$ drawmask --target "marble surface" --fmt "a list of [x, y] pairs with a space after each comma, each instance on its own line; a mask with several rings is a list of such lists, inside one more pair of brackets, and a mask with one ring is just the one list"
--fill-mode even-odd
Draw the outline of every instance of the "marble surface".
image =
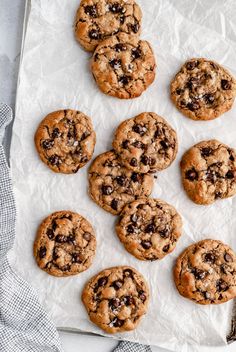
[[[0, 101], [9, 104], [14, 109], [16, 93], [16, 88], [19, 64], [24, 12], [25, 0], [0, 0], [0, 78]], [[111, 352], [117, 344], [117, 342], [111, 339], [101, 337], [72, 333], [60, 332], [63, 347], [65, 352], [83, 351], [84, 352]], [[216, 348], [210, 348], [208, 347], [202, 348], [202, 352], [231, 352], [235, 351], [235, 344], [226, 347]], [[4, 142], [8, 154], [9, 152], [9, 147], [11, 130], [11, 126], [8, 127]], [[153, 352], [162, 352], [165, 350], [158, 348], [152, 348]]]

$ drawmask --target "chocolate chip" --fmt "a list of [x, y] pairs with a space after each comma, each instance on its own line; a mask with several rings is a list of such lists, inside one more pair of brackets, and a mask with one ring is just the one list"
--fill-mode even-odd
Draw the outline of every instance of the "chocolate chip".
[[118, 52], [124, 51], [127, 50], [127, 46], [125, 44], [119, 43], [115, 45], [115, 51]]
[[81, 137], [80, 140], [81, 141], [85, 140], [90, 134], [88, 132], [84, 132]]
[[57, 235], [55, 238], [55, 241], [59, 243], [66, 243], [67, 241], [67, 237], [63, 235], [59, 235], [61, 234]]
[[72, 235], [67, 236], [67, 242], [70, 243], [74, 244], [75, 242], [75, 235], [74, 235], [70, 234]]
[[164, 229], [164, 230], [159, 231], [159, 235], [163, 238], [168, 238], [169, 236], [169, 230], [168, 229]]
[[131, 78], [125, 75], [122, 76], [121, 75], [118, 79], [119, 82], [123, 85], [127, 85], [129, 83], [130, 79]]
[[144, 135], [147, 130], [146, 127], [139, 124], [135, 124], [132, 129], [133, 131], [141, 135]]
[[94, 29], [93, 29], [89, 31], [89, 35], [90, 39], [95, 40], [100, 39], [101, 35], [98, 30]]
[[131, 234], [135, 232], [135, 228], [136, 228], [133, 224], [129, 224], [126, 229], [127, 233]]
[[194, 169], [188, 170], [185, 174], [185, 176], [188, 180], [193, 181], [198, 179], [198, 175], [197, 171], [193, 168]]
[[186, 66], [187, 70], [192, 70], [196, 67], [198, 66], [199, 62], [197, 61], [190, 61], [186, 63]]
[[122, 175], [121, 176], [117, 176], [116, 178], [116, 182], [121, 186], [125, 186], [124, 185], [126, 181], [126, 177]]
[[204, 147], [206, 148], [202, 148], [201, 150], [201, 154], [204, 158], [204, 156], [208, 156], [212, 154], [213, 152], [213, 150], [209, 147]]
[[110, 4], [109, 7], [109, 11], [113, 13], [123, 13], [125, 11], [123, 7], [117, 2], [117, 3]]
[[130, 161], [130, 165], [134, 167], [135, 167], [139, 164], [138, 163], [136, 158], [132, 158]]
[[200, 82], [199, 78], [195, 77], [191, 77], [186, 84], [186, 88], [190, 89], [191, 90], [192, 90], [200, 84]]
[[81, 264], [83, 261], [79, 253], [72, 253], [72, 263], [76, 263]]
[[234, 172], [231, 170], [229, 170], [226, 174], [226, 178], [229, 179], [233, 179], [234, 177]]
[[55, 218], [52, 222], [52, 230], [55, 231], [57, 227], [57, 222], [56, 224]]
[[113, 210], [118, 210], [118, 200], [117, 199], [113, 199], [111, 203], [111, 206]]
[[140, 149], [144, 149], [144, 145], [141, 141], [137, 141], [137, 139], [132, 145], [136, 148]]
[[187, 108], [191, 111], [194, 111], [200, 108], [200, 106], [198, 102], [193, 102], [195, 101], [192, 102], [187, 104]]
[[151, 224], [147, 225], [145, 229], [145, 233], [153, 233], [155, 230], [155, 226], [152, 222]]
[[111, 323], [114, 327], [119, 327], [123, 326], [124, 322], [124, 320], [121, 320], [116, 317], [116, 319], [115, 317]]
[[205, 262], [214, 263], [216, 259], [214, 254], [210, 252], [205, 255], [204, 260]]
[[41, 259], [45, 257], [46, 255], [47, 250], [45, 246], [44, 247], [40, 247], [39, 251], [38, 252], [39, 258]]
[[148, 156], [144, 155], [141, 157], [141, 161], [145, 166], [149, 165], [149, 160]]
[[47, 140], [43, 140], [42, 145], [43, 148], [47, 150], [52, 148], [54, 145], [54, 141], [50, 139], [45, 139]]
[[204, 292], [204, 295], [205, 299], [210, 299], [211, 296], [209, 292], [205, 291], [207, 292]]
[[90, 241], [92, 236], [91, 233], [87, 232], [86, 231], [83, 235], [83, 237], [86, 241]]
[[163, 247], [162, 251], [166, 253], [167, 252], [169, 251], [170, 245], [167, 245]]
[[56, 261], [59, 257], [58, 253], [57, 248], [54, 248], [53, 253], [53, 260]]
[[52, 138], [54, 138], [54, 139], [59, 137], [61, 134], [58, 128], [54, 128], [52, 134]]
[[132, 278], [133, 277], [133, 273], [131, 269], [125, 269], [123, 273], [125, 277], [131, 277]]
[[229, 287], [225, 281], [221, 279], [220, 279], [218, 280], [217, 280], [216, 284], [216, 288], [218, 292], [223, 291], [229, 290], [228, 289]]
[[124, 302], [126, 306], [127, 306], [131, 305], [135, 303], [134, 298], [131, 296], [125, 296], [124, 298]]
[[163, 149], [167, 150], [169, 148], [169, 144], [167, 140], [164, 140], [160, 142], [160, 146], [161, 145]]
[[125, 16], [123, 15], [121, 15], [120, 18], [120, 23], [123, 24], [124, 24], [125, 20]]
[[232, 262], [233, 260], [233, 258], [231, 257], [232, 256], [227, 253], [225, 253], [224, 258], [226, 262]]
[[192, 272], [197, 280], [201, 280], [205, 278], [206, 274], [206, 272], [200, 269], [194, 268], [192, 271]]
[[68, 264], [64, 265], [61, 269], [63, 271], [69, 271], [71, 268], [70, 264]]
[[141, 49], [138, 47], [139, 48], [132, 49], [131, 54], [131, 55], [133, 59], [137, 59], [141, 57], [142, 53]]
[[131, 178], [132, 181], [135, 182], [141, 182], [141, 175], [137, 173], [132, 173]]
[[123, 283], [121, 280], [117, 280], [112, 283], [112, 287], [116, 288], [114, 289], [116, 290], [120, 289], [122, 287]]
[[231, 84], [228, 80], [222, 79], [221, 82], [221, 86], [223, 90], [229, 90], [231, 88]]
[[146, 296], [144, 292], [144, 290], [143, 292], [142, 290], [138, 292], [139, 296], [139, 298], [143, 301], [147, 300], [146, 299]]
[[136, 24], [133, 24], [130, 26], [132, 30], [134, 33], [138, 33], [140, 27], [138, 23], [134, 23]]
[[109, 61], [110, 66], [113, 68], [117, 69], [121, 67], [121, 60], [119, 59], [113, 59]]
[[95, 5], [91, 6], [87, 5], [89, 6], [85, 6], [84, 9], [85, 13], [90, 16], [94, 18], [97, 17], [97, 10]]
[[132, 222], [136, 223], [138, 219], [138, 218], [137, 214], [132, 214], [132, 216], [130, 218]]
[[184, 89], [179, 88], [177, 89], [176, 89], [175, 93], [178, 95], [182, 94], [184, 91]]
[[110, 299], [109, 302], [109, 307], [113, 310], [117, 309], [120, 305], [120, 300], [117, 298], [113, 298], [115, 299]]
[[152, 245], [150, 241], [143, 241], [142, 240], [141, 245], [144, 249], [148, 249], [151, 248]]
[[101, 287], [106, 285], [108, 281], [108, 278], [106, 277], [103, 277], [99, 278], [99, 279], [97, 283], [98, 287]]
[[210, 94], [205, 94], [203, 98], [204, 98], [205, 102], [208, 104], [212, 104], [213, 103], [215, 99], [214, 95], [209, 93]]
[[109, 195], [113, 193], [113, 187], [108, 185], [103, 185], [102, 187], [102, 191], [103, 195]]
[[222, 197], [222, 193], [221, 192], [217, 192], [215, 195], [216, 200], [217, 198], [221, 198]]
[[53, 230], [49, 228], [49, 230], [48, 228], [46, 233], [48, 237], [50, 240], [54, 239], [54, 231]]
[[154, 136], [155, 140], [156, 139], [161, 135], [161, 129], [157, 126]]
[[130, 141], [126, 140], [122, 142], [122, 148], [127, 149], [129, 144], [129, 142]]
[[48, 160], [51, 165], [56, 165], [58, 166], [61, 162], [61, 161], [60, 157], [56, 155], [52, 155]]
[[230, 160], [233, 161], [235, 160], [234, 156], [232, 154], [232, 150], [228, 149], [228, 152], [230, 156], [229, 157]]

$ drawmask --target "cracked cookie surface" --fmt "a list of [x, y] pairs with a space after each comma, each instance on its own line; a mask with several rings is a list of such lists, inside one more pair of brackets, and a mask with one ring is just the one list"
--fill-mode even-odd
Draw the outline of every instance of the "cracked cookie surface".
[[46, 116], [41, 122], [35, 134], [35, 144], [38, 152], [41, 159], [49, 168], [55, 172], [68, 174], [75, 173], [91, 159], [96, 141], [96, 136], [92, 124], [91, 119], [80, 111], [71, 110], [62, 110], [53, 112]]
[[181, 169], [183, 186], [188, 195], [195, 203], [205, 205], [212, 204], [215, 200], [227, 198], [236, 195], [236, 151], [224, 144], [216, 140], [210, 140], [208, 141], [202, 141], [191, 148], [184, 154], [180, 165]]
[[112, 37], [106, 40], [97, 46], [92, 58], [91, 68], [98, 87], [106, 94], [122, 99], [128, 99], [140, 96], [154, 80], [155, 76], [155, 58], [151, 47], [148, 42], [124, 34], [120, 34]]
[[210, 304], [218, 304], [223, 303], [231, 299], [236, 297], [236, 256], [232, 249], [228, 245], [216, 240], [206, 239], [192, 245], [187, 248], [178, 258], [174, 270], [174, 278], [177, 289], [181, 295], [203, 305]]
[[119, 214], [126, 204], [142, 196], [149, 196], [152, 190], [153, 184], [153, 177], [150, 175], [136, 173], [122, 166], [116, 154], [112, 151], [108, 151], [98, 156], [93, 162], [89, 170], [89, 193], [93, 200], [101, 207], [105, 210], [115, 215]]
[[142, 113], [135, 117], [122, 122], [116, 130], [113, 142], [113, 147], [120, 157], [122, 164], [133, 171], [145, 173], [159, 171], [168, 167], [174, 160], [176, 156], [178, 148], [178, 144], [176, 132], [174, 130], [163, 118], [152, 112], [145, 112], [147, 113]]
[[74, 29], [76, 38], [83, 47], [88, 51], [93, 51], [100, 42], [112, 36], [122, 32], [130, 35], [138, 37], [140, 33], [142, 14], [141, 10], [137, 3], [133, 0], [82, 0], [78, 9], [76, 16], [75, 25]]
[[158, 199], [153, 199], [141, 198], [127, 205], [126, 205], [121, 214], [118, 222], [116, 226], [116, 233], [128, 252], [130, 253], [140, 260], [154, 260], [161, 259], [174, 250], [182, 231], [182, 221], [180, 216], [174, 207], [163, 201]]
[[197, 120], [211, 120], [216, 118], [227, 111], [232, 107], [236, 94], [236, 82], [232, 75], [224, 68], [217, 63], [213, 61], [202, 58], [195, 58], [187, 61], [176, 75], [171, 84], [171, 97], [175, 105], [183, 114], [192, 119]]
[[42, 222], [37, 232], [37, 235], [34, 244], [34, 255], [39, 267], [51, 275], [60, 277], [74, 275], [84, 271], [90, 267], [94, 258], [96, 249], [96, 240], [92, 226], [88, 221], [79, 214], [69, 211], [60, 211], [51, 214]]
[[139, 323], [143, 315], [146, 313], [149, 299], [149, 291], [147, 283], [141, 274], [133, 268], [126, 266], [119, 267], [115, 267], [104, 270], [92, 278], [85, 286], [82, 295], [82, 300], [85, 306], [91, 321], [108, 333], [114, 333], [128, 331], [135, 329]]

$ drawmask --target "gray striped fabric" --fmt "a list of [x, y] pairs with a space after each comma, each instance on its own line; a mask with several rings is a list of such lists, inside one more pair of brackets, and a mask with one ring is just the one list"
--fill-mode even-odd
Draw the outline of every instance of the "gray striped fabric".
[[[7, 253], [12, 247], [15, 235], [16, 208], [15, 206], [9, 170], [1, 140], [6, 126], [12, 121], [12, 110], [5, 104], [0, 104], [0, 352], [61, 352], [62, 350], [57, 330], [44, 311], [39, 302], [36, 294], [29, 284], [15, 274], [12, 270], [7, 259]], [[147, 352], [151, 351], [149, 347], [127, 342], [121, 342], [115, 350], [115, 352]]]

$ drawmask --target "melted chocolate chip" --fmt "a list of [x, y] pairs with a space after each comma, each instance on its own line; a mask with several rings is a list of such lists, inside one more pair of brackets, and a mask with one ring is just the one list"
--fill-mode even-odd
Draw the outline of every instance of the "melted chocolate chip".
[[124, 185], [126, 181], [126, 177], [123, 175], [119, 176], [116, 177], [116, 181], [120, 186], [124, 186]]
[[109, 7], [109, 11], [113, 13], [123, 13], [125, 11], [123, 7], [117, 2], [117, 3], [110, 4]]
[[44, 247], [40, 247], [39, 251], [38, 252], [39, 258], [42, 259], [46, 256], [46, 252], [47, 252], [45, 245]]
[[209, 292], [205, 291], [207, 292], [204, 292], [204, 295], [205, 299], [210, 299], [211, 296]]
[[213, 103], [215, 99], [214, 95], [209, 93], [210, 94], [205, 94], [204, 97], [205, 102], [208, 104], [213, 104]]
[[139, 124], [135, 124], [132, 129], [133, 131], [141, 135], [141, 136], [144, 135], [147, 130], [146, 127]]
[[140, 149], [144, 149], [144, 144], [140, 141], [135, 141], [132, 145], [136, 148]]
[[48, 160], [51, 165], [57, 165], [57, 166], [59, 165], [61, 161], [60, 157], [56, 155], [52, 155]]
[[169, 251], [170, 245], [167, 245], [163, 247], [162, 251], [166, 253], [167, 252]]
[[229, 287], [225, 281], [221, 279], [220, 279], [218, 280], [217, 280], [216, 284], [216, 288], [218, 292], [223, 291], [229, 290], [228, 289]]
[[214, 263], [216, 259], [214, 254], [210, 252], [205, 255], [204, 260], [205, 262]]
[[127, 50], [127, 46], [125, 44], [119, 43], [115, 45], [115, 51], [118, 52], [124, 51]]
[[140, 184], [141, 180], [141, 175], [137, 173], [132, 173], [131, 178], [132, 181], [135, 182], [139, 182]]
[[116, 288], [114, 289], [117, 290], [118, 290], [122, 287], [123, 283], [121, 280], [117, 280], [112, 283], [112, 287]]
[[129, 277], [133, 278], [133, 273], [131, 269], [125, 269], [123, 273], [125, 277]]
[[129, 82], [130, 81], [130, 77], [125, 75], [121, 76], [118, 78], [118, 80], [122, 85], [127, 85]]
[[121, 67], [121, 60], [119, 59], [113, 59], [109, 61], [110, 66], [115, 69], [117, 69]]
[[115, 299], [110, 299], [109, 302], [109, 307], [113, 310], [117, 309], [120, 305], [120, 300], [117, 298], [113, 298]]
[[234, 177], [234, 172], [231, 170], [229, 170], [226, 174], [226, 178], [229, 179], [233, 179]]
[[124, 320], [121, 320], [116, 317], [116, 319], [115, 317], [111, 323], [114, 327], [119, 327], [123, 326], [124, 322]]
[[54, 145], [54, 141], [50, 139], [45, 139], [47, 140], [43, 140], [42, 145], [43, 148], [47, 150], [52, 148]]
[[68, 264], [64, 265], [61, 269], [63, 271], [69, 271], [71, 268], [70, 264]]
[[225, 253], [224, 258], [226, 262], [232, 262], [233, 260], [233, 258], [231, 257], [232, 256], [227, 253]]
[[93, 17], [93, 18], [97, 17], [97, 10], [95, 5], [91, 6], [87, 5], [89, 6], [85, 6], [84, 9], [85, 13], [91, 17]]
[[61, 134], [58, 128], [54, 128], [52, 134], [52, 138], [54, 138], [54, 139], [59, 137]]
[[129, 224], [126, 229], [127, 231], [127, 233], [131, 234], [135, 232], [136, 227], [132, 224]]
[[196, 67], [198, 66], [199, 62], [197, 61], [190, 61], [186, 63], [186, 66], [187, 70], [192, 70]]
[[132, 158], [130, 161], [130, 165], [134, 167], [135, 167], [139, 164], [138, 163], [136, 158]]
[[221, 86], [223, 90], [229, 90], [231, 88], [231, 84], [228, 80], [222, 79], [221, 82]]
[[132, 24], [130, 27], [134, 33], [138, 33], [140, 27], [138, 23], [134, 23], [136, 24]]
[[113, 199], [111, 203], [111, 206], [113, 210], [118, 210], [118, 200], [117, 199]]
[[100, 39], [101, 37], [101, 35], [98, 30], [94, 29], [93, 29], [89, 31], [89, 35], [90, 39], [95, 40]]
[[134, 298], [131, 296], [125, 296], [124, 298], [124, 302], [126, 306], [127, 306], [131, 305], [135, 303]]
[[113, 193], [113, 187], [108, 185], [103, 185], [102, 187], [102, 191], [103, 195], [109, 195]]
[[90, 241], [92, 236], [91, 233], [87, 232], [86, 231], [83, 235], [83, 237], [86, 241]]
[[210, 147], [206, 147], [201, 149], [201, 154], [204, 158], [205, 155], [206, 157], [210, 156], [213, 152], [213, 151]]
[[193, 181], [198, 179], [198, 175], [197, 171], [193, 168], [194, 169], [188, 170], [185, 174], [185, 176], [188, 180]]
[[139, 298], [143, 301], [147, 300], [146, 299], [146, 296], [144, 290], [143, 292], [142, 290], [138, 292], [139, 296]]
[[55, 238], [55, 241], [59, 243], [66, 243], [67, 241], [67, 237], [63, 235], [58, 234]]
[[192, 101], [192, 102], [187, 104], [187, 108], [191, 111], [194, 111], [200, 108], [200, 106], [198, 102], [196, 102]]
[[138, 219], [138, 218], [137, 214], [133, 214], [130, 218], [132, 222], [136, 223]]
[[144, 249], [150, 249], [152, 245], [150, 241], [142, 241], [141, 244]]
[[159, 231], [159, 235], [163, 238], [168, 238], [169, 236], [169, 230], [168, 229], [164, 229], [164, 230]]
[[184, 91], [184, 89], [179, 88], [177, 89], [176, 89], [175, 93], [178, 95], [182, 94]]
[[97, 283], [97, 286], [100, 287], [102, 287], [106, 285], [108, 281], [108, 278], [106, 277], [103, 277], [99, 278], [99, 279]]
[[48, 228], [46, 233], [48, 237], [50, 240], [54, 239], [54, 231], [53, 230], [49, 228], [49, 230]]
[[141, 57], [142, 56], [142, 52], [140, 48], [138, 47], [139, 48], [132, 49], [131, 54], [131, 55], [133, 59], [137, 59]]
[[155, 226], [152, 222], [151, 224], [147, 225], [145, 229], [145, 233], [153, 233], [155, 230]]
[[122, 148], [127, 149], [129, 144], [129, 142], [130, 141], [126, 140], [122, 142]]
[[169, 148], [169, 144], [167, 140], [162, 140], [160, 143], [160, 144], [164, 150], [167, 150]]
[[205, 278], [206, 274], [206, 272], [200, 269], [194, 268], [192, 271], [192, 272], [197, 280], [201, 280]]
[[144, 154], [141, 158], [141, 162], [146, 166], [149, 165], [149, 157], [145, 155]]
[[81, 264], [82, 263], [82, 259], [79, 253], [72, 253], [72, 263], [76, 263]]
[[70, 234], [72, 235], [67, 236], [67, 242], [70, 243], [74, 244], [75, 242], [75, 235], [74, 235]]

